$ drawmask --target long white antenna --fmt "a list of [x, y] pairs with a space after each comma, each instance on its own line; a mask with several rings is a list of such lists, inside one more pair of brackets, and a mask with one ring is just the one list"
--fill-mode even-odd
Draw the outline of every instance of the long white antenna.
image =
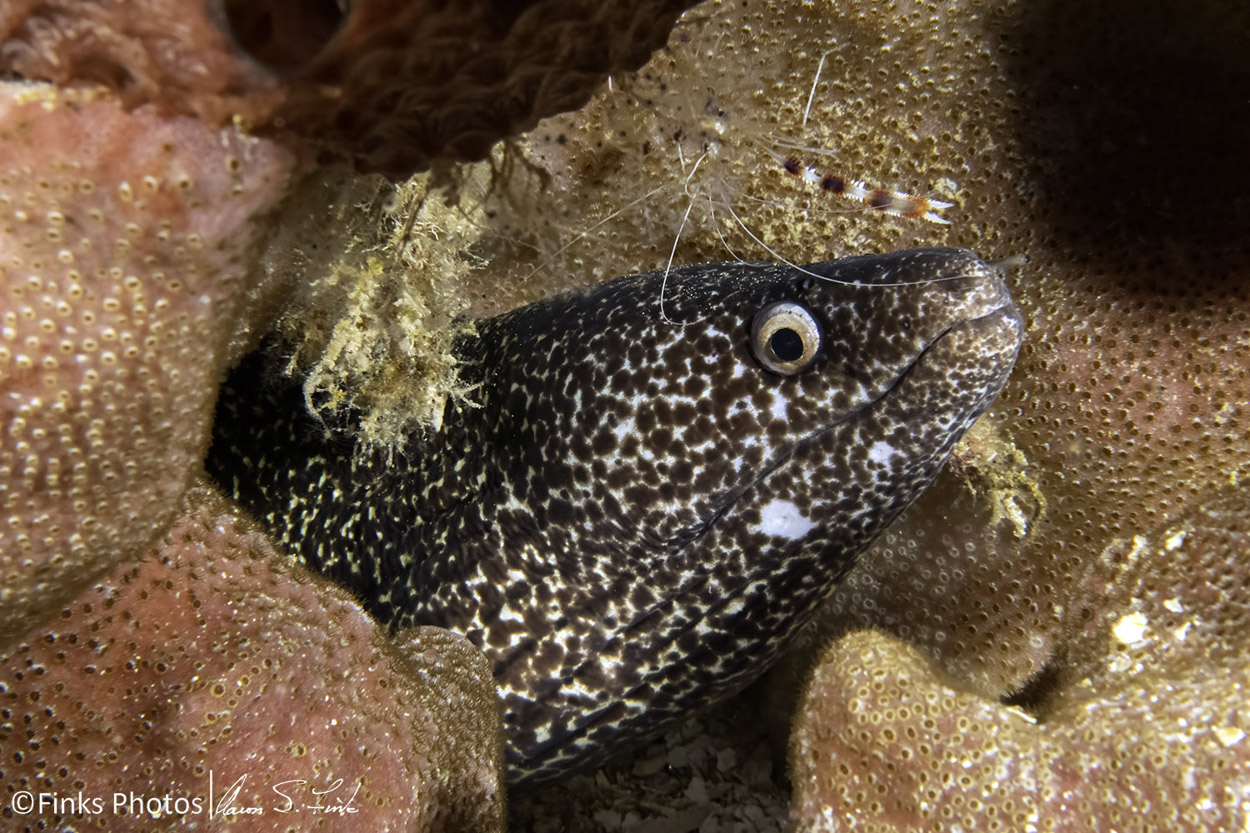
[[802, 122], [802, 127], [806, 126], [816, 90], [826, 57], [834, 50], [827, 50], [821, 55], [806, 105]]

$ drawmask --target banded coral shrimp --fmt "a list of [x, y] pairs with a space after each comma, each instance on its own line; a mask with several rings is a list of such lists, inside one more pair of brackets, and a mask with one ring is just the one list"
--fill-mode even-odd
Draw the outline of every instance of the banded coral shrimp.
[[[380, 444], [428, 422], [435, 425], [447, 396], [460, 397], [447, 348], [467, 320], [488, 317], [551, 295], [629, 273], [702, 262], [734, 260], [806, 263], [844, 256], [934, 245], [971, 245], [990, 257], [999, 240], [1010, 255], [1016, 242], [999, 229], [978, 227], [978, 209], [1010, 197], [1009, 171], [992, 191], [965, 194], [958, 184], [996, 145], [974, 107], [958, 105], [967, 80], [959, 68], [966, 44], [915, 35], [916, 24], [889, 35], [867, 20], [919, 16], [920, 27], [937, 30], [942, 8], [909, 0], [816, 2], [812, 0], [717, 0], [692, 9], [677, 25], [667, 47], [634, 75], [613, 78], [583, 109], [545, 121], [529, 134], [502, 147], [490, 163], [466, 166], [448, 193], [440, 176], [421, 174], [396, 190], [364, 180], [315, 221], [300, 224], [301, 238], [279, 245], [307, 289], [289, 334], [334, 400], [365, 401]], [[889, 215], [818, 187], [826, 174], [956, 205], [941, 213], [952, 225]], [[316, 205], [327, 185], [310, 181], [308, 205]]]
[[[525, 300], [628, 273], [704, 261], [767, 260], [801, 263], [853, 254], [950, 243], [948, 219], [959, 220], [957, 175], [961, 160], [943, 160], [940, 137], [925, 130], [926, 117], [914, 110], [901, 89], [881, 90], [877, 60], [833, 9], [798, 3], [808, 17], [791, 12], [777, 25], [770, 5], [715, 3], [698, 7], [680, 21], [667, 48], [635, 75], [614, 78], [584, 109], [547, 120], [511, 149], [525, 164], [514, 164], [488, 205], [492, 233], [479, 250], [490, 265], [475, 278], [481, 296], [518, 293]], [[897, 116], [885, 123], [865, 117], [867, 96], [894, 96]], [[774, 48], [777, 38], [800, 38], [811, 47], [798, 52]], [[483, 315], [500, 310], [487, 304]]]

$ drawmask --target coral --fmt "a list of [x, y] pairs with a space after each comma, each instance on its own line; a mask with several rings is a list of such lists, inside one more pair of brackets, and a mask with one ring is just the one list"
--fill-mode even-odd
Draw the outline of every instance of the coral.
[[[1245, 110], [1237, 97], [1249, 81], [1228, 50], [1250, 30], [1250, 14], [1209, 3], [1178, 21], [1167, 3], [1086, 7], [1058, 1], [996, 10], [948, 38], [967, 76], [961, 109], [978, 115], [977, 134], [994, 150], [967, 167], [966, 227], [951, 229], [954, 238], [990, 258], [1026, 255], [1012, 290], [1031, 328], [1014, 376], [993, 411], [1003, 434], [1029, 461], [1024, 476], [1038, 487], [1048, 507], [1024, 539], [988, 523], [991, 513], [949, 475], [865, 559], [827, 608], [823, 633], [876, 625], [926, 647], [954, 674], [990, 697], [1010, 694], [1039, 672], [1061, 642], [1065, 609], [1081, 602], [1078, 578], [1095, 555], [1197, 505], [1250, 472], [1245, 403], [1250, 400], [1250, 379], [1245, 370], [1250, 321], [1244, 246], [1239, 243], [1245, 206], [1216, 210], [1179, 199], [1190, 179], [1160, 161], [1182, 159], [1193, 176], [1218, 178], [1235, 191], [1246, 187], [1244, 170], [1224, 163], [1233, 153], [1224, 114]], [[1195, 86], [1191, 73], [1166, 74], [1190, 66], [1209, 82]], [[954, 148], [967, 161], [975, 157], [951, 131]], [[1097, 141], [1084, 133], [1092, 122], [1105, 127]], [[1148, 67], [1152, 82], [1126, 68]]]
[[[1042, 761], [1037, 730], [1025, 713], [977, 697], [946, 676], [916, 648], [876, 631], [859, 631], [839, 639], [824, 656], [806, 694], [794, 732], [791, 771], [794, 787], [793, 812], [797, 830], [907, 831], [957, 828], [976, 831], [991, 823], [1001, 830], [1024, 830], [1028, 821], [1038, 822], [1040, 806], [1051, 783], [1037, 772]], [[999, 805], [1011, 802], [1010, 811], [999, 816]]]
[[193, 114], [215, 125], [232, 118], [251, 128], [277, 127], [347, 154], [363, 167], [403, 178], [439, 159], [480, 160], [496, 141], [532, 126], [539, 118], [581, 105], [610, 72], [638, 67], [664, 39], [686, 0], [651, 0], [647, 3], [534, 0], [518, 3], [475, 2], [455, 4], [369, 0], [349, 3], [217, 0], [106, 0], [86, 5], [74, 0], [18, 0], [0, 9], [0, 66], [31, 79], [105, 84], [117, 90], [129, 105], [153, 101], [169, 111]]
[[[309, 144], [343, 153], [363, 168], [401, 177], [440, 161], [440, 183], [473, 200], [476, 175], [447, 171], [447, 160], [483, 158], [496, 141], [533, 125], [541, 117], [582, 103], [609, 73], [639, 66], [662, 41], [685, 0], [597, 3], [569, 0], [443, 5], [389, 0], [341, 3], [133, 0], [22, 2], [0, 7], [0, 69], [65, 85], [97, 83], [115, 90], [127, 107], [156, 102], [162, 111], [192, 114], [212, 125], [232, 122], [267, 134], [308, 156]], [[304, 188], [283, 222], [286, 243], [310, 241], [322, 230], [321, 254], [305, 258], [306, 249], [270, 247], [269, 267], [311, 290], [295, 298], [280, 330], [299, 355], [293, 366], [309, 373], [309, 402], [333, 408], [350, 395], [367, 415], [361, 427], [374, 442], [387, 443], [420, 426], [437, 425], [446, 397], [457, 392], [447, 351], [454, 332], [449, 322], [466, 309], [458, 281], [470, 262], [459, 251], [475, 242], [470, 224], [482, 222], [476, 206], [458, 214], [441, 199], [424, 200], [431, 191], [429, 177], [408, 182], [394, 195], [386, 184], [331, 172]], [[356, 211], [360, 199], [375, 210]], [[390, 196], [393, 209], [378, 208]]]
[[[663, 268], [673, 252], [677, 263], [732, 259], [812, 261], [852, 254], [955, 242], [938, 226], [883, 217], [804, 185], [784, 171], [781, 158], [792, 154], [813, 169], [866, 180], [879, 186], [958, 199], [962, 159], [944, 157], [939, 141], [941, 111], [916, 115], [901, 105], [870, 118], [863, 113], [871, 106], [848, 69], [875, 77], [877, 68], [853, 34], [872, 27], [856, 19], [871, 13], [888, 19], [897, 9], [874, 11], [777, 1], [763, 4], [705, 3], [684, 15], [665, 48], [636, 74], [619, 76], [584, 109], [545, 120], [517, 147], [528, 165], [515, 164], [493, 210], [497, 245], [482, 244], [483, 250], [497, 257], [473, 278], [484, 286], [508, 286], [503, 302], [607, 278], [628, 270]], [[922, 59], [944, 67], [943, 85], [960, 83], [949, 55], [956, 47], [941, 43], [938, 29], [932, 42], [921, 44]], [[908, 66], [899, 64], [877, 83], [888, 90], [907, 82]], [[532, 211], [524, 195], [549, 181], [542, 193], [545, 211]], [[821, 76], [806, 124], [803, 116], [819, 64]], [[958, 128], [971, 116], [947, 112]]]
[[1048, 607], [1037, 568], [1020, 552], [1035, 547], [1048, 519], [1042, 512], [1046, 495], [1035, 482], [1045, 474], [1004, 438], [1014, 433], [1009, 419], [995, 418], [994, 444], [1005, 444], [988, 464], [977, 456], [982, 434], [975, 431], [954, 455], [948, 471], [879, 539], [826, 604], [813, 626], [799, 639], [791, 662], [807, 669], [830, 635], [860, 628], [879, 628], [925, 647], [950, 672], [988, 696], [1006, 696], [1038, 673], [1053, 655], [1062, 635], [1054, 601]]
[[[1077, 712], [1089, 697], [1088, 691], [1108, 689], [1127, 676], [1160, 684], [1209, 665], [1213, 668], [1244, 666], [1245, 651], [1250, 645], [1250, 495], [1242, 488], [1232, 487], [1158, 531], [1113, 544], [1091, 563], [1065, 619], [1069, 636], [1042, 702], [1033, 706], [1046, 721], [1052, 714]], [[1250, 728], [1249, 710], [1243, 717], [1243, 727]]]
[[264, 320], [276, 280], [244, 281], [246, 264], [266, 226], [258, 217], [285, 193], [294, 158], [279, 147], [187, 118], [162, 119], [146, 107], [126, 114], [114, 100], [91, 93], [59, 92], [48, 86], [9, 83], [0, 88], [0, 384], [5, 394], [0, 401], [0, 494], [4, 513], [0, 533], [0, 645], [52, 611], [118, 560], [137, 553], [173, 519], [177, 501], [204, 452], [218, 375], [253, 339], [248, 330]]
[[[5, 786], [6, 830], [99, 824], [111, 830], [171, 829], [202, 825], [213, 811], [234, 830], [339, 829], [410, 830], [501, 830], [504, 816], [499, 722], [489, 664], [464, 638], [431, 627], [386, 638], [345, 592], [290, 567], [236, 510], [205, 486], [188, 492], [178, 521], [142, 561], [120, 566], [62, 610], [56, 620], [0, 655], [0, 780]], [[67, 808], [18, 813], [13, 797], [25, 790], [71, 799]], [[72, 807], [75, 796], [102, 799], [102, 809]], [[222, 816], [230, 808], [264, 807], [260, 816]], [[305, 806], [353, 807], [354, 814], [308, 811]], [[151, 800], [171, 796], [170, 808], [154, 813]], [[232, 800], [223, 797], [236, 782], [240, 787]]]
[[[497, 716], [489, 673], [481, 657], [453, 636], [425, 630], [386, 640], [338, 590], [282, 566], [256, 533], [240, 529], [232, 511], [197, 489], [158, 553], [139, 563], [130, 561], [170, 523], [203, 453], [208, 414], [221, 373], [269, 327], [299, 273], [272, 255], [256, 270], [260, 239], [275, 226], [265, 216], [287, 192], [299, 150], [212, 125], [228, 120], [259, 127], [285, 100], [287, 128], [297, 103], [352, 134], [359, 160], [393, 160], [394, 148], [429, 149], [401, 134], [360, 150], [388, 127], [306, 99], [343, 92], [315, 81], [290, 98], [191, 5], [106, 2], [96, 4], [14, 3], [0, 8], [0, 63], [6, 75], [49, 76], [76, 89], [6, 83], [0, 117], [0, 196], [3, 200], [3, 424], [0, 470], [7, 515], [0, 542], [3, 564], [3, 772], [10, 795], [27, 786], [46, 793], [202, 797], [203, 773], [225, 771], [241, 759], [257, 766], [235, 804], [257, 804], [293, 757], [319, 785], [360, 784], [361, 823], [420, 829], [495, 829], [502, 823]], [[533, 109], [579, 96], [618, 59], [639, 63], [665, 19], [599, 5], [585, 7], [613, 43], [603, 50], [566, 50], [577, 21], [559, 15], [521, 14], [510, 31], [521, 65], [511, 76], [497, 49], [467, 47], [482, 73], [452, 80], [451, 94], [504, 87], [444, 119], [418, 110], [440, 153], [480, 153], [492, 129], [535, 117]], [[437, 252], [419, 218], [440, 207], [409, 188], [396, 199], [397, 218], [382, 235], [412, 267], [436, 263], [454, 275], [456, 246]], [[385, 316], [393, 296], [409, 297], [411, 267], [393, 282], [361, 281], [345, 306], [361, 316]], [[592, 65], [580, 74], [540, 67], [554, 84], [527, 72], [544, 59], [528, 47]], [[101, 814], [68, 804], [26, 818], [36, 826]], [[368, 237], [335, 262], [361, 255], [371, 280], [389, 261], [362, 256], [376, 241]], [[310, 235], [309, 218], [322, 204], [289, 207], [283, 220]], [[146, 830], [154, 821], [149, 803], [125, 822]], [[321, 349], [332, 352], [348, 336], [332, 325]], [[383, 185], [355, 180], [351, 186], [385, 198]], [[526, 39], [548, 23], [560, 30], [553, 39]], [[65, 608], [59, 622], [32, 628], [32, 623]], [[391, 54], [451, 55], [401, 46]], [[430, 324], [417, 296], [411, 314]], [[184, 814], [160, 811], [176, 827]], [[404, 166], [428, 161], [409, 154]]]
[[1250, 643], [1250, 496], [1232, 490], [1161, 530], [1111, 549], [1091, 565], [1085, 606], [1070, 609], [1073, 636], [1054, 675], [1027, 706], [1038, 716], [983, 698], [949, 676], [917, 649], [873, 630], [844, 635], [825, 654], [808, 691], [793, 736], [794, 818], [800, 831], [961, 829], [966, 830], [1241, 830], [1250, 819], [1250, 714], [1244, 694], [1250, 678], [1244, 659]]
[[[1062, 615], [1084, 561], [1114, 541], [1145, 531], [1250, 470], [1244, 403], [1250, 399], [1246, 362], [1250, 331], [1240, 202], [1215, 208], [1191, 199], [1189, 180], [1166, 163], [1176, 159], [1239, 192], [1246, 172], [1228, 160], [1238, 144], [1227, 136], [1226, 113], [1243, 113], [1244, 68], [1229, 55], [1250, 26], [1245, 11], [1211, 3], [1185, 21], [1174, 21], [1166, 3], [1088, 8], [1062, 0], [1036, 4], [843, 3], [814, 5], [778, 1], [759, 5], [709, 4], [688, 12], [664, 50], [634, 78], [619, 78], [586, 109], [542, 122], [523, 152], [552, 179], [548, 212], [509, 211], [506, 198], [494, 206], [498, 238], [481, 243], [482, 251], [518, 252], [468, 276], [472, 287], [514, 287], [507, 301], [631, 269], [664, 267], [676, 241], [675, 263], [722, 258], [773, 259], [771, 252], [796, 260], [935, 244], [962, 245], [1009, 266], [1009, 281], [1030, 329], [1016, 372], [992, 413], [1010, 462], [1001, 474], [1016, 485], [1015, 515], [990, 524], [1001, 486], [969, 492], [962, 474], [950, 471], [862, 563], [830, 606], [823, 634], [876, 624], [940, 652], [944, 667], [991, 695], [1015, 691], [1040, 670], [1060, 640]], [[802, 188], [773, 155], [780, 148], [821, 169], [888, 187], [955, 200], [946, 226], [889, 217]], [[1209, 83], [1193, 89], [1181, 72], [1157, 86], [1143, 85], [1131, 67], [1197, 65]], [[1080, 132], [1094, 117], [1106, 130], [1102, 145]], [[1110, 102], [1129, 122], [1116, 127], [1101, 112]], [[517, 165], [516, 189], [532, 182], [526, 168]], [[1092, 90], [1087, 99], [1068, 92], [1079, 81]], [[1156, 205], [1174, 220], [1163, 233]]]
[[[919, 646], [964, 693], [991, 701], [1043, 683], [1064, 663], [1069, 611], [1087, 605], [1086, 565], [1101, 553], [1201, 505], [1229, 483], [1243, 483], [1250, 468], [1245, 402], [1250, 401], [1250, 301], [1247, 297], [1244, 200], [1209, 201], [1195, 194], [1194, 182], [1218, 183], [1219, 193], [1240, 194], [1250, 186], [1234, 132], [1245, 127], [1247, 74], [1235, 51], [1250, 31], [1248, 10], [1211, 1], [1182, 14], [1169, 2], [1084, 4], [1063, 0], [1029, 3], [846, 2], [814, 4], [780, 1], [756, 4], [708, 3], [685, 15], [666, 48], [634, 77], [620, 77], [581, 111], [544, 121], [520, 147], [550, 181], [544, 211], [509, 211], [509, 202], [543, 181], [518, 164], [512, 187], [492, 208], [497, 236], [478, 245], [491, 263], [468, 276], [471, 286], [506, 306], [568, 286], [630, 270], [710, 259], [805, 260], [918, 245], [961, 244], [1009, 267], [1009, 283], [1030, 328], [1016, 373], [990, 415], [1000, 451], [969, 447], [965, 453], [992, 482], [951, 469], [860, 561], [805, 640], [812, 652], [836, 634], [873, 626]], [[816, 169], [954, 202], [944, 226], [890, 218], [803, 188], [776, 158], [791, 154]], [[811, 655], [780, 671], [778, 684], [792, 691]], [[1205, 711], [1201, 689], [1182, 706], [1199, 720]], [[1194, 750], [1193, 772], [1211, 761]]]

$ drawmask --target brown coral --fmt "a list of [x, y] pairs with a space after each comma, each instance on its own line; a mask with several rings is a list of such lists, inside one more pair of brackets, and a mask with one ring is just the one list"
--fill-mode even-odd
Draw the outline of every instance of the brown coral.
[[[1028, 259], [1012, 271], [1013, 291], [1031, 327], [1016, 373], [994, 411], [1000, 437], [1013, 452], [994, 461], [998, 484], [1015, 483], [1016, 495], [970, 493], [963, 475], [947, 474], [909, 519], [867, 557], [831, 606], [827, 631], [877, 624], [925, 643], [942, 655], [944, 665], [990, 694], [1012, 692], [1039, 671], [1059, 640], [1061, 614], [1085, 560], [1112, 542], [1153, 526], [1250, 469], [1244, 403], [1249, 400], [1250, 299], [1246, 295], [1244, 247], [1232, 231], [1245, 209], [1235, 200], [1219, 210], [1179, 196], [1193, 191], [1173, 172], [1145, 160], [1186, 158], [1189, 168], [1225, 172], [1235, 192], [1245, 170], [1220, 164], [1236, 148], [1222, 141], [1229, 113], [1245, 115], [1242, 65], [1227, 56], [1250, 27], [1245, 11], [1214, 6], [1173, 27], [1165, 4], [1118, 8], [1054, 2], [1027, 5], [850, 2], [817, 8], [780, 1], [759, 6], [712, 3], [690, 12], [664, 52], [633, 80], [621, 79], [583, 111], [549, 120], [532, 134], [528, 153], [555, 178], [548, 212], [497, 212], [502, 245], [530, 244], [531, 257], [500, 260], [469, 277], [494, 297], [529, 280], [529, 290], [665, 264], [676, 240], [678, 262], [738, 256], [770, 260], [772, 251], [797, 261], [912, 245], [963, 244], [990, 260]], [[805, 190], [776, 160], [777, 142], [828, 150], [831, 155], [779, 146], [819, 170], [955, 200], [948, 227], [890, 218]], [[1151, 147], [1151, 151], [1111, 154], [1077, 133], [1111, 99], [1133, 118], [1133, 137], [1107, 129], [1105, 141]], [[1175, 65], [1197, 61], [1212, 82], [1194, 91], [1178, 75], [1166, 86], [1137, 89], [1130, 67], [1141, 66], [1147, 53]], [[1165, 237], [1145, 217], [1164, 203], [1180, 218]], [[1080, 49], [1067, 34], [1087, 27], [1100, 32], [1099, 50]], [[1067, 94], [1075, 78], [1095, 90], [1086, 98]], [[996, 526], [992, 499], [1015, 507]], [[1181, 112], [1183, 129], [1153, 115]]]
[[187, 118], [160, 119], [148, 107], [127, 114], [110, 98], [12, 82], [0, 88], [0, 405], [0, 496], [4, 512], [0, 531], [0, 644], [25, 630], [37, 616], [47, 615], [116, 561], [136, 553], [172, 520], [179, 496], [202, 457], [218, 376], [248, 341], [247, 332], [265, 313], [273, 281], [244, 285], [246, 262], [265, 227], [257, 218], [284, 194], [294, 161], [282, 148]]
[[[1026, 254], [1014, 294], [1031, 327], [1015, 375], [995, 410], [1001, 431], [1027, 459], [1026, 479], [1040, 488], [1048, 510], [1022, 539], [1009, 524], [990, 529], [988, 501], [971, 500], [959, 478], [949, 476], [865, 560], [828, 608], [827, 632], [876, 624], [928, 647], [949, 670], [990, 696], [1004, 696], [1038, 673], [1061, 639], [1064, 610], [1081, 602], [1076, 581], [1094, 555], [1193, 507], [1250, 471], [1247, 419], [1250, 304], [1240, 230], [1246, 208], [1233, 203], [1221, 211], [1179, 199], [1189, 180], [1164, 160], [1185, 159], [1184, 166], [1243, 190], [1244, 169], [1224, 166], [1232, 150], [1226, 119], [1250, 123], [1244, 100], [1247, 78], [1230, 45], [1250, 33], [1250, 14], [1219, 4], [1204, 4], [1180, 22], [1167, 3], [1099, 6], [1051, 2], [999, 12], [968, 28], [961, 63], [973, 77], [964, 107], [979, 115], [978, 134], [999, 147], [980, 164], [972, 166], [964, 210], [973, 224], [953, 238], [991, 257]], [[1193, 75], [1171, 74], [1167, 83], [1151, 84], [1132, 68], [1192, 66], [1211, 82], [1195, 87]], [[940, 581], [895, 581], [920, 569], [945, 577]], [[1083, 132], [1092, 124], [1104, 125], [1098, 142]]]
[[940, 670], [918, 650], [875, 631], [844, 636], [827, 652], [807, 693], [793, 739], [794, 817], [801, 831], [962, 829], [967, 830], [1241, 830], [1250, 819], [1250, 714], [1244, 693], [1250, 679], [1244, 659], [1250, 644], [1250, 499], [1233, 491], [1166, 528], [1114, 549], [1093, 565], [1086, 607], [1072, 610], [1077, 634], [1041, 702], [1030, 704], [1041, 723], [1018, 708], [982, 698]]
[[[425, 627], [388, 640], [345, 593], [289, 567], [234, 509], [204, 486], [187, 495], [183, 515], [145, 560], [120, 567], [65, 608], [54, 622], [0, 656], [0, 764], [6, 829], [29, 830], [78, 824], [113, 830], [171, 829], [236, 821], [231, 830], [337, 829], [482, 831], [502, 829], [503, 797], [498, 716], [488, 662], [462, 637]], [[46, 797], [33, 811], [23, 811], [23, 792]]]
[[156, 102], [169, 111], [194, 114], [214, 125], [234, 117], [252, 128], [275, 126], [348, 154], [364, 168], [403, 177], [437, 160], [481, 159], [496, 141], [532, 126], [539, 118], [581, 105], [610, 72], [636, 68], [663, 41], [686, 0], [652, 0], [646, 3], [534, 0], [518, 3], [476, 2], [455, 4], [378, 0], [351, 3], [215, 0], [188, 3], [171, 0], [105, 0], [99, 3], [18, 1], [0, 9], [0, 65], [30, 79], [104, 84], [117, 90], [127, 103]]
[[[920, 645], [968, 696], [998, 698], [1053, 679], [1068, 609], [1086, 605], [1085, 567], [1100, 553], [1200, 505], [1229, 483], [1244, 483], [1250, 464], [1245, 404], [1250, 400], [1250, 300], [1246, 292], [1245, 201], [1198, 198], [1195, 181], [1238, 195], [1248, 190], [1236, 134], [1248, 125], [1245, 64], [1233, 56], [1250, 33], [1248, 10], [1212, 1], [1181, 13], [1170, 2], [1087, 4], [1058, 0], [1036, 3], [842, 2], [817, 6], [779, 1], [757, 5], [707, 4], [689, 12], [665, 50], [634, 79], [619, 78], [585, 110], [542, 123], [526, 152], [554, 178], [545, 212], [497, 212], [498, 251], [520, 253], [470, 277], [492, 301], [517, 286], [532, 295], [585, 278], [665, 265], [676, 241], [676, 262], [743, 257], [799, 261], [915, 245], [964, 244], [991, 260], [1028, 259], [1010, 273], [1014, 295], [1031, 327], [1014, 378], [993, 412], [993, 431], [1005, 451], [969, 448], [962, 472], [949, 471], [863, 560], [822, 615], [811, 644], [857, 628], [876, 627]], [[801, 188], [773, 154], [791, 155], [819, 170], [954, 201], [947, 227], [894, 220]], [[1207, 715], [1199, 656], [1188, 657], [1198, 688], [1182, 707], [1198, 722]], [[1220, 682], [1208, 691], [1213, 714], [1224, 700]], [[1195, 773], [1212, 759], [1192, 758]]]

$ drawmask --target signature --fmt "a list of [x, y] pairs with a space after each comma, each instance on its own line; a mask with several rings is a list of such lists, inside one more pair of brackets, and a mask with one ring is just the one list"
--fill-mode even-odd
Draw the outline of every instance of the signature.
[[247, 815], [263, 815], [267, 809], [283, 814], [309, 812], [316, 814], [345, 816], [357, 813], [359, 809], [353, 805], [361, 785], [358, 781], [348, 792], [343, 778], [336, 779], [324, 787], [313, 786], [307, 779], [291, 779], [274, 784], [271, 788], [280, 799], [273, 805], [267, 808], [261, 805], [247, 805], [240, 803], [239, 796], [246, 783], [248, 776], [243, 774], [231, 784], [213, 807], [214, 814], [226, 817], [235, 817]]

